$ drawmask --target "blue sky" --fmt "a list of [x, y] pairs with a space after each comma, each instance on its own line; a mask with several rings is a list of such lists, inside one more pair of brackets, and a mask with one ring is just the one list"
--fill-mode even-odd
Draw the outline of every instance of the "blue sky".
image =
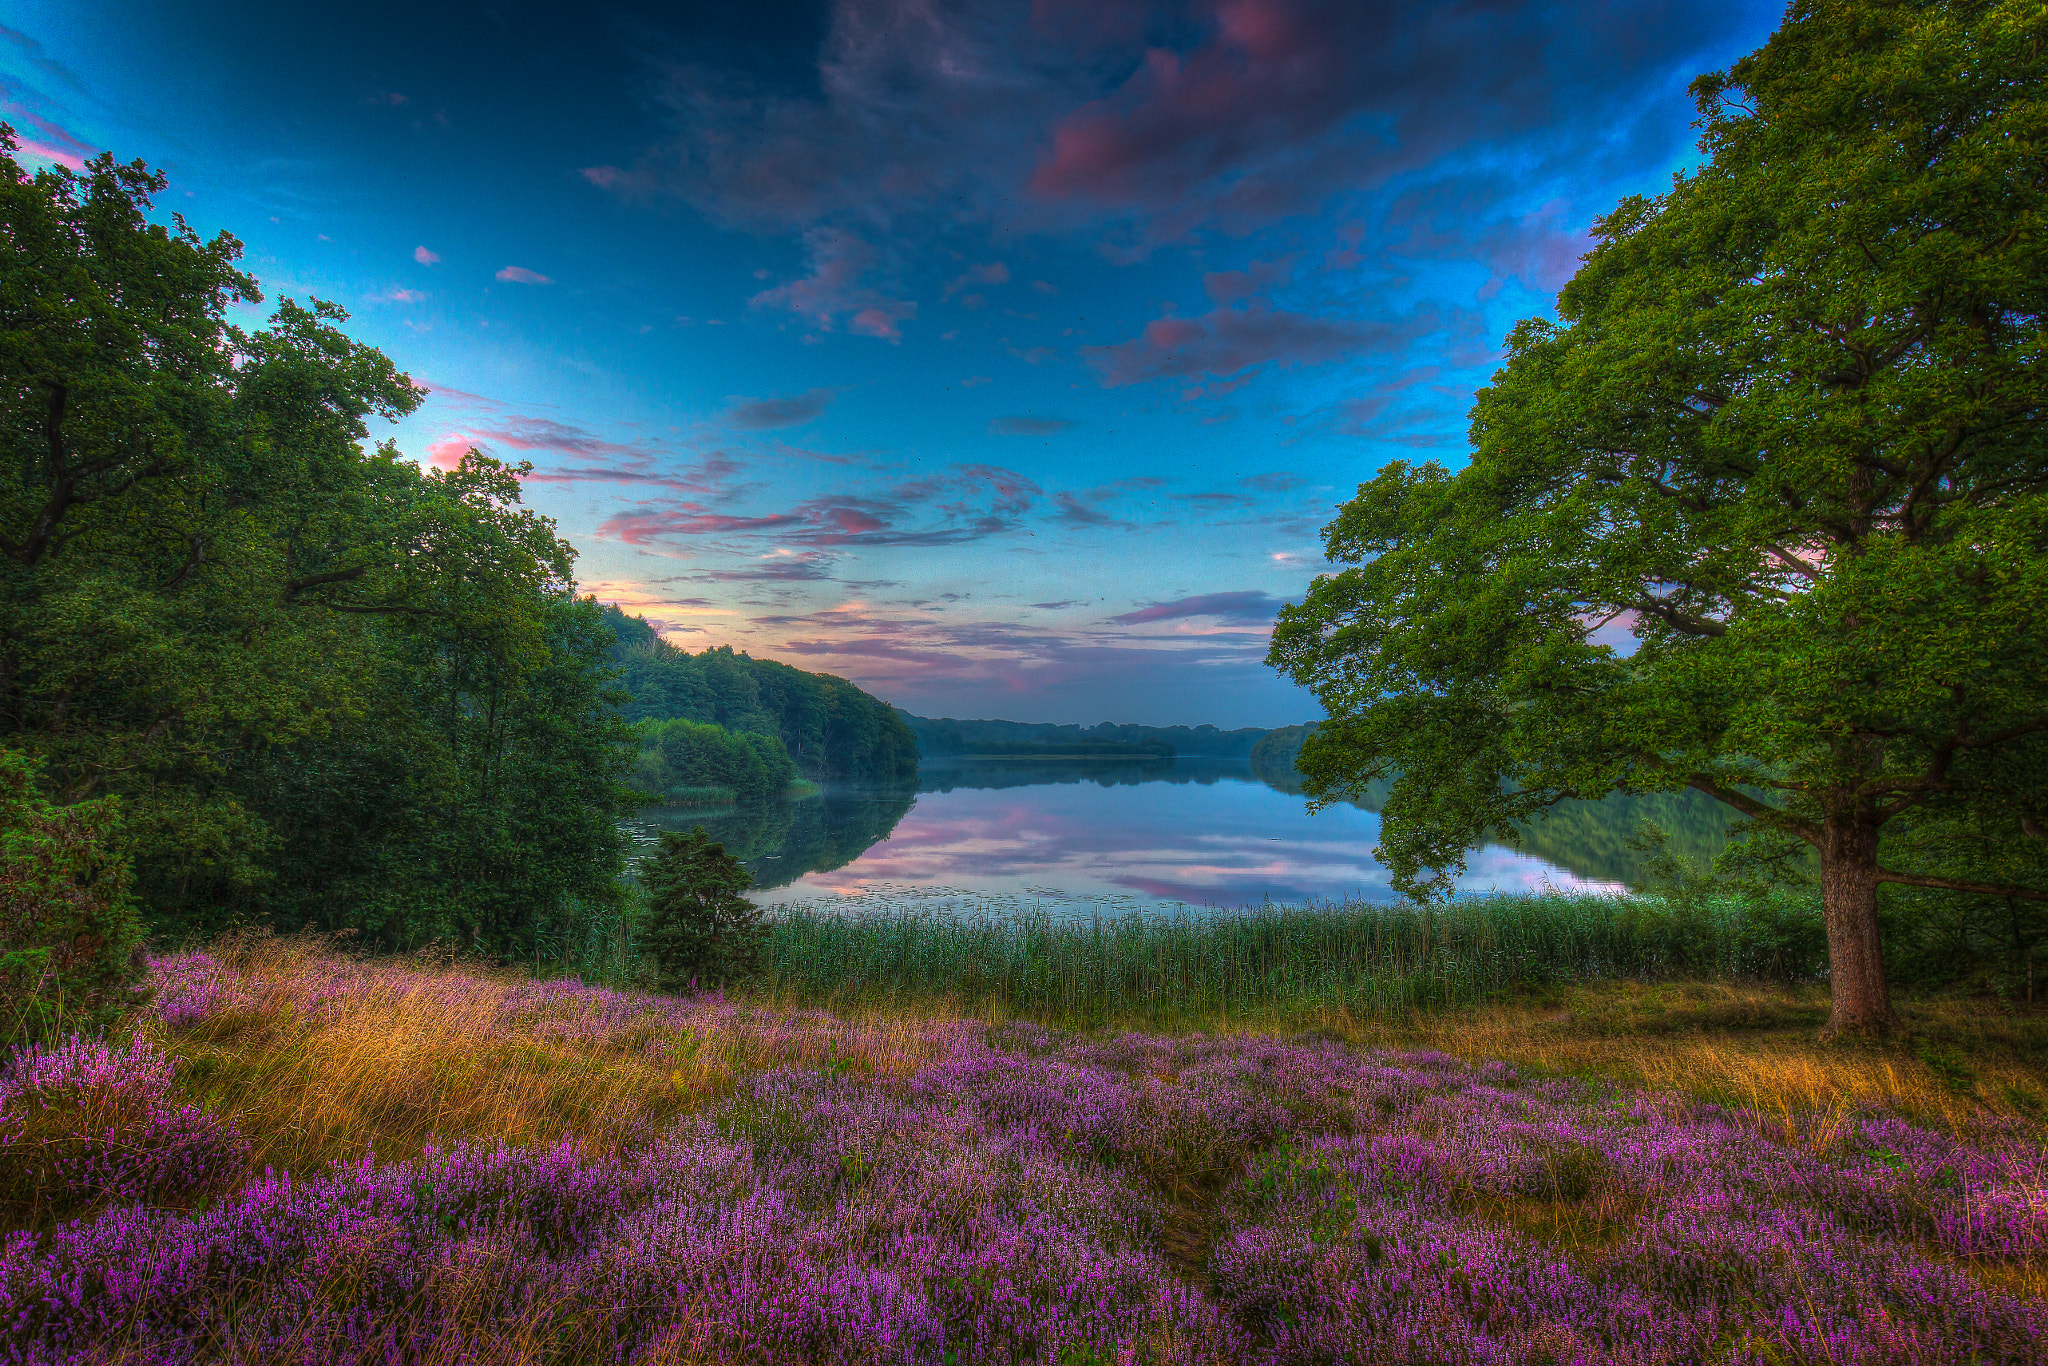
[[392, 433], [409, 455], [445, 463], [471, 445], [536, 467], [527, 496], [578, 547], [584, 587], [651, 619], [686, 649], [722, 644], [845, 676], [920, 714], [1274, 726], [1316, 716], [1313, 700], [1262, 665], [1272, 615], [1322, 567], [1317, 534], [1337, 504], [1391, 459], [1462, 461], [1464, 416], [1516, 318], [1546, 312], [1598, 216], [1626, 193], [1657, 193], [1693, 155], [1687, 82], [1761, 44], [1781, 11], [1745, 0], [1384, 3], [1380, 0], [871, 0], [633, 5], [14, 2], [0, 27], [0, 106], [33, 155], [74, 162], [103, 148], [171, 175], [160, 208], [239, 235], [267, 295], [329, 298], [433, 395]]

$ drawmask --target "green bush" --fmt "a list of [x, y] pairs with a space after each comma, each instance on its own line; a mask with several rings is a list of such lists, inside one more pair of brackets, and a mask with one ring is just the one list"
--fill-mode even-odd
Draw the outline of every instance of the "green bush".
[[755, 975], [760, 969], [766, 932], [760, 923], [761, 911], [740, 894], [752, 883], [751, 874], [700, 826], [686, 833], [662, 831], [658, 851], [642, 860], [639, 871], [647, 899], [647, 918], [640, 936], [641, 950], [657, 966], [656, 988], [668, 990], [719, 984]]
[[111, 845], [118, 824], [118, 806], [111, 798], [54, 807], [35, 790], [35, 764], [26, 756], [0, 749], [0, 1041], [37, 1043], [62, 1033], [107, 1026], [144, 998], [141, 987], [147, 968], [142, 929], [129, 893], [130, 866]]

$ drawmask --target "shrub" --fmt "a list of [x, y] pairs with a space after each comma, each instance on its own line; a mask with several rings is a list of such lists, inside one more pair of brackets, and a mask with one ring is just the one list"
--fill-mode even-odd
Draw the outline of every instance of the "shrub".
[[29, 1206], [32, 1213], [62, 1215], [97, 1203], [173, 1202], [216, 1190], [241, 1171], [247, 1156], [247, 1142], [231, 1121], [168, 1098], [176, 1061], [140, 1039], [123, 1050], [99, 1041], [73, 1037], [53, 1046], [17, 1049], [0, 1074], [0, 1200]]
[[686, 833], [663, 831], [658, 851], [641, 862], [640, 876], [647, 893], [648, 917], [641, 935], [642, 950], [658, 965], [657, 986], [671, 991], [695, 981], [721, 982], [751, 975], [759, 970], [766, 932], [760, 921], [761, 911], [740, 894], [753, 883], [750, 873], [700, 826]]
[[36, 792], [34, 763], [24, 755], [0, 749], [0, 1042], [47, 1040], [68, 1029], [105, 1027], [141, 1000], [146, 969], [142, 929], [129, 894], [130, 872], [128, 861], [111, 847], [119, 812], [111, 798], [55, 807]]

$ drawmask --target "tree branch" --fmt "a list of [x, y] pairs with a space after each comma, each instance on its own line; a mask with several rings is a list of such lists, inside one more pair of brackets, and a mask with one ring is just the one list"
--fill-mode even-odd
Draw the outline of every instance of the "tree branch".
[[1698, 636], [1720, 637], [1726, 634], [1726, 628], [1719, 623], [1692, 616], [1656, 599], [1643, 599], [1627, 604], [1636, 610], [1661, 620], [1674, 629], [1686, 634]]
[[1941, 890], [2032, 900], [2048, 901], [2048, 892], [2027, 888], [1901, 873], [1879, 868], [1876, 874], [1876, 881]]
[[294, 580], [286, 584], [284, 594], [287, 601], [304, 591], [329, 584], [353, 581], [363, 576], [371, 566], [359, 566], [352, 569], [329, 571]]

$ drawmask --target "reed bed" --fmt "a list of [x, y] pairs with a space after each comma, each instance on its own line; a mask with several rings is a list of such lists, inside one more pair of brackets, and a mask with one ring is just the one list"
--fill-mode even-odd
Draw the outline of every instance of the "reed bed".
[[1116, 1019], [1165, 1024], [1279, 1010], [1382, 1016], [1482, 1004], [1512, 987], [1619, 978], [1648, 981], [1676, 978], [1811, 982], [1825, 970], [1825, 952], [1816, 909], [1798, 901], [1757, 903], [1729, 898], [1681, 905], [1651, 898], [1553, 895], [1477, 897], [1440, 905], [1347, 902], [1265, 906], [1229, 911], [1188, 907], [1160, 913], [988, 902], [973, 908], [925, 907], [895, 897], [776, 907], [768, 958], [768, 981], [779, 997], [845, 1007], [878, 1002], [935, 1000], [1082, 1025]]

